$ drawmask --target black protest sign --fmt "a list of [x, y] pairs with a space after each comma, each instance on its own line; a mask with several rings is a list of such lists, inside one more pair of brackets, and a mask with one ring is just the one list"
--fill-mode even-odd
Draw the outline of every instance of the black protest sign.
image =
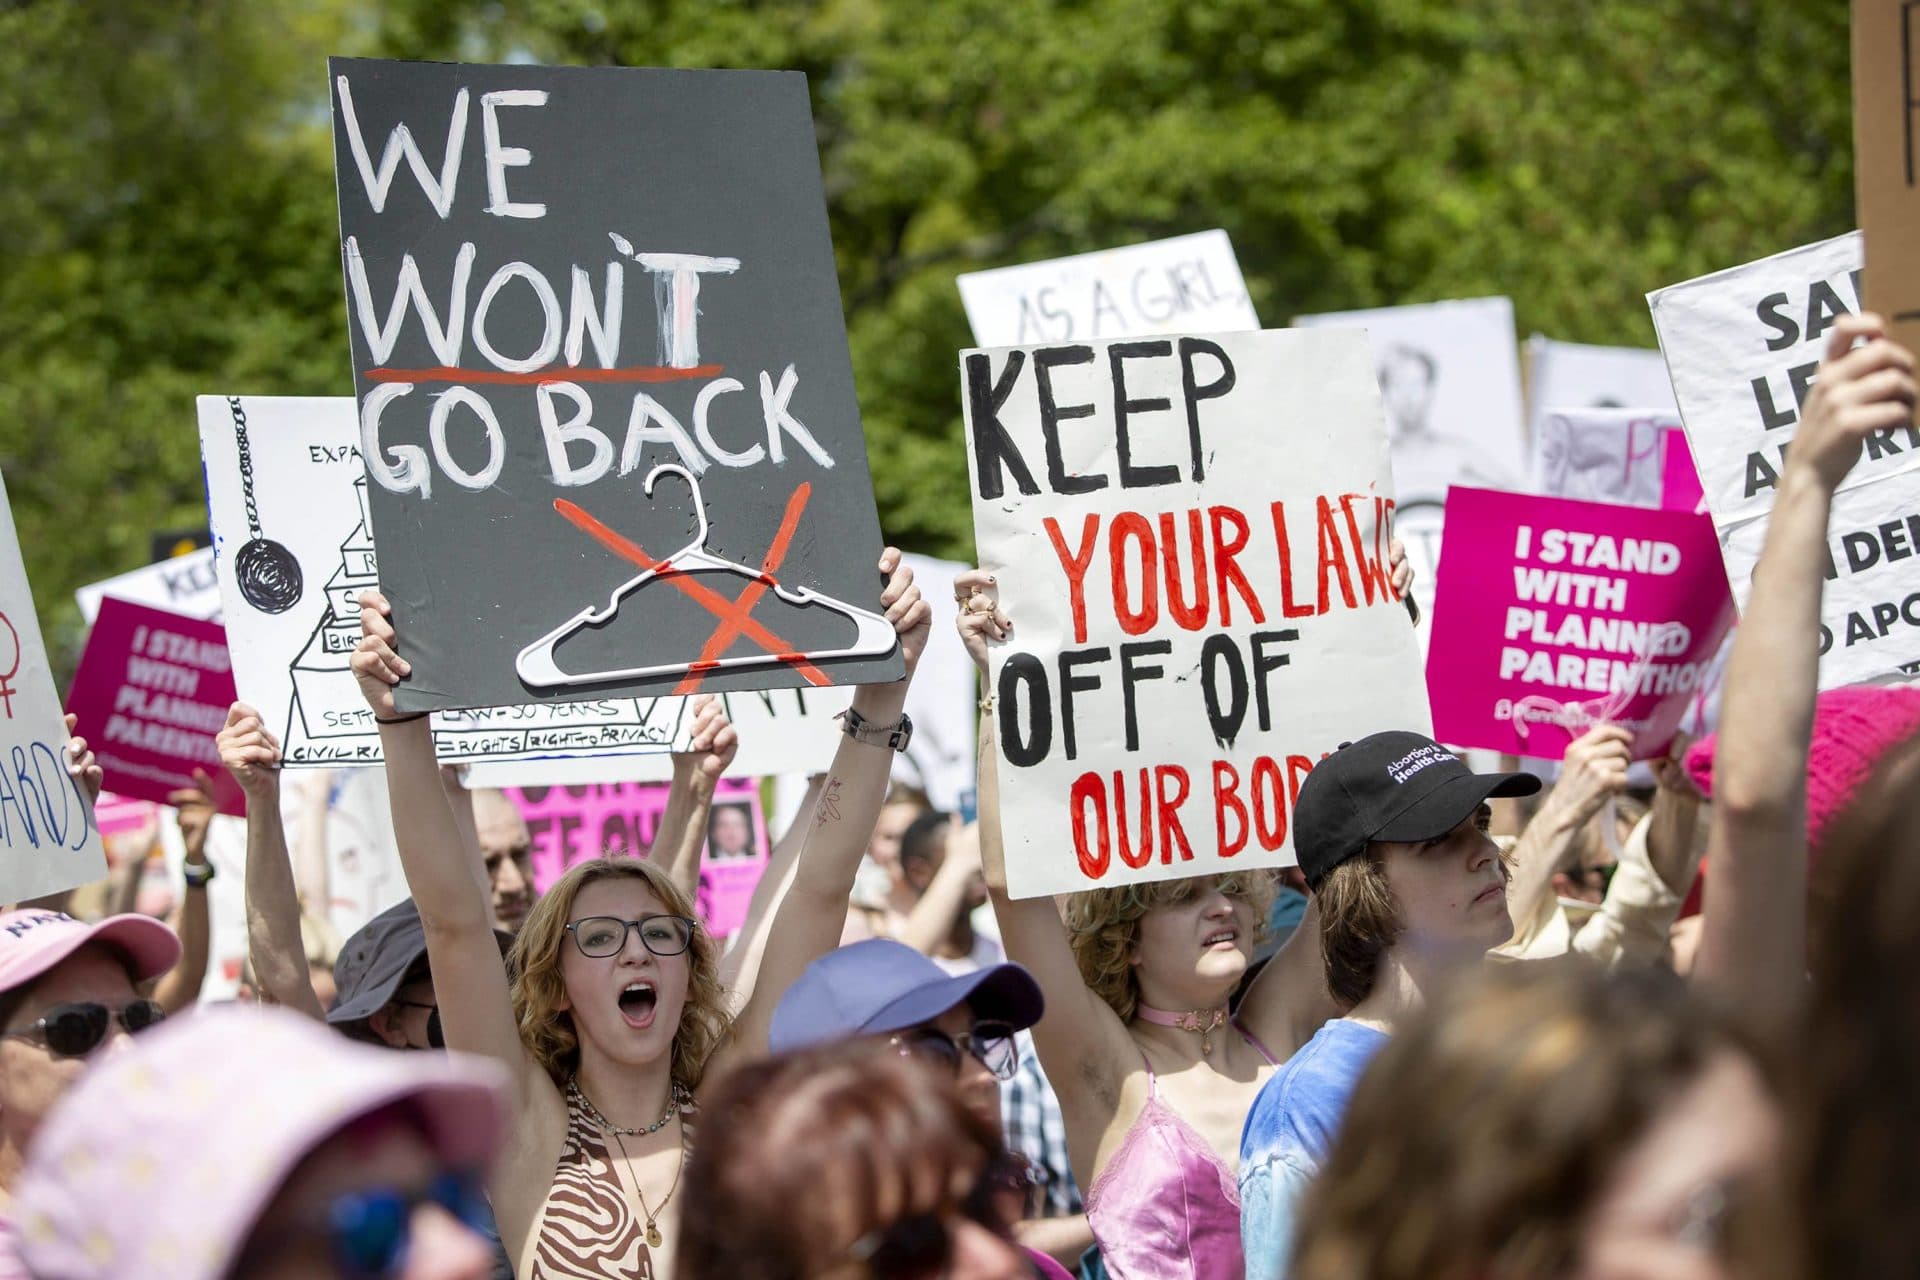
[[413, 673], [396, 694], [403, 710], [894, 680], [904, 667], [879, 605], [881, 542], [855, 398], [804, 76], [785, 72], [507, 67], [333, 59], [330, 65], [349, 326], [380, 578]]

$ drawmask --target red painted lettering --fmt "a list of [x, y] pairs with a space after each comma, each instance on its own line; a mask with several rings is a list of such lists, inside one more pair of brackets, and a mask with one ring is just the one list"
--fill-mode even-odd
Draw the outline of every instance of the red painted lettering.
[[[1245, 805], [1237, 794], [1240, 781], [1238, 771], [1227, 761], [1215, 760], [1212, 767], [1217, 849], [1220, 857], [1232, 857], [1245, 848], [1249, 835], [1249, 818]], [[1236, 833], [1230, 840], [1227, 824], [1230, 811], [1236, 826]]]
[[[1245, 547], [1251, 533], [1245, 517], [1238, 509], [1221, 506], [1208, 507], [1214, 565], [1215, 592], [1219, 605], [1219, 626], [1231, 626], [1231, 603], [1228, 592], [1230, 584], [1237, 590], [1256, 624], [1265, 622], [1264, 612], [1246, 577], [1236, 563], [1236, 557]], [[1229, 525], [1234, 533], [1230, 541], [1224, 534]]]
[[1183, 578], [1178, 561], [1178, 542], [1173, 513], [1162, 513], [1159, 517], [1160, 541], [1169, 614], [1178, 625], [1189, 631], [1198, 631], [1206, 625], [1209, 596], [1203, 541], [1204, 537], [1200, 509], [1194, 508], [1187, 511], [1188, 539], [1190, 548], [1193, 601], [1190, 606], [1183, 598]]
[[1350, 609], [1358, 607], [1349, 569], [1345, 557], [1345, 550], [1327, 498], [1323, 496], [1316, 499], [1318, 552], [1319, 562], [1317, 612], [1324, 615], [1330, 608], [1329, 583], [1330, 570], [1337, 572], [1345, 605]]
[[[1069, 800], [1073, 841], [1082, 874], [1095, 881], [1102, 878], [1110, 865], [1111, 851], [1106, 797], [1100, 776], [1096, 772], [1083, 773], [1072, 785]], [[1090, 803], [1093, 809], [1097, 840], [1096, 847], [1089, 849], [1085, 812]]]
[[1249, 786], [1257, 835], [1263, 850], [1271, 852], [1281, 847], [1285, 840], [1287, 828], [1287, 807], [1283, 796], [1284, 780], [1280, 766], [1273, 758], [1263, 755], [1255, 759]]
[[[1109, 529], [1110, 563], [1115, 613], [1122, 630], [1129, 635], [1141, 635], [1157, 623], [1159, 614], [1155, 551], [1151, 526], [1138, 513], [1122, 512], [1112, 518]], [[1127, 543], [1131, 537], [1137, 544], [1137, 561], [1141, 576], [1141, 601], [1138, 611], [1130, 607], [1127, 579]]]
[[1135, 849], [1129, 835], [1129, 825], [1126, 814], [1124, 775], [1116, 769], [1113, 776], [1114, 816], [1119, 833], [1119, 850], [1122, 861], [1128, 866], [1137, 869], [1145, 866], [1151, 859], [1153, 846], [1152, 813], [1152, 801], [1148, 791], [1148, 769], [1143, 766], [1139, 771], [1138, 785], [1140, 829], [1139, 848]]
[[1354, 501], [1367, 501], [1366, 494], [1347, 494], [1341, 496], [1341, 504], [1356, 564], [1359, 568], [1365, 602], [1370, 605], [1374, 602], [1376, 587], [1383, 601], [1388, 597], [1387, 580], [1388, 572], [1384, 561], [1379, 554], [1379, 525], [1375, 524], [1374, 555], [1368, 556], [1353, 508]]
[[1293, 596], [1293, 574], [1288, 534], [1283, 501], [1274, 501], [1270, 509], [1278, 554], [1281, 591], [1281, 609], [1283, 617], [1298, 618], [1314, 616], [1315, 610], [1311, 605], [1296, 605]]
[[1084, 644], [1088, 639], [1084, 588], [1086, 572], [1093, 556], [1098, 529], [1098, 516], [1090, 512], [1084, 519], [1079, 552], [1070, 552], [1058, 523], [1054, 517], [1045, 517], [1042, 522], [1050, 538], [1069, 581], [1070, 601], [1076, 643]]
[[[1179, 808], [1188, 798], [1191, 788], [1189, 775], [1183, 767], [1176, 765], [1158, 765], [1153, 769], [1159, 808], [1159, 826], [1162, 863], [1172, 864], [1174, 846], [1177, 840], [1181, 861], [1191, 861], [1193, 857], [1191, 846], [1180, 819]], [[1170, 782], [1178, 789], [1176, 794], [1169, 795]]]

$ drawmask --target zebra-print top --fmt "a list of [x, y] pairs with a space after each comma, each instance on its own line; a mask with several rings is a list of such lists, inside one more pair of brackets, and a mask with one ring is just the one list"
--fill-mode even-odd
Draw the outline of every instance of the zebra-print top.
[[[568, 1130], [533, 1240], [533, 1263], [528, 1280], [664, 1280], [654, 1264], [627, 1170], [609, 1150], [608, 1140], [574, 1097], [568, 1097]], [[692, 1142], [692, 1116], [682, 1111], [682, 1143]]]

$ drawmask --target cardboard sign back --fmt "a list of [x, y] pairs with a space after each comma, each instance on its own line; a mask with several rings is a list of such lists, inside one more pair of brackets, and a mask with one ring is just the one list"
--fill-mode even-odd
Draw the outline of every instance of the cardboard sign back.
[[1920, 6], [1903, 0], [1852, 0], [1852, 52], [1857, 212], [1865, 241], [1865, 293], [1867, 306], [1886, 319], [1896, 340], [1910, 349], [1920, 349], [1920, 236], [1913, 231], [1920, 223], [1920, 124]]

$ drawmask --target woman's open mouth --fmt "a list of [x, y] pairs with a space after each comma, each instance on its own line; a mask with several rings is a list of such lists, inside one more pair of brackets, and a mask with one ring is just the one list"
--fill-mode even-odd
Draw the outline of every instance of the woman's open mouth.
[[630, 984], [621, 991], [618, 1001], [621, 1012], [628, 1025], [637, 1029], [644, 1029], [652, 1024], [657, 1005], [657, 996], [651, 982], [639, 981]]

